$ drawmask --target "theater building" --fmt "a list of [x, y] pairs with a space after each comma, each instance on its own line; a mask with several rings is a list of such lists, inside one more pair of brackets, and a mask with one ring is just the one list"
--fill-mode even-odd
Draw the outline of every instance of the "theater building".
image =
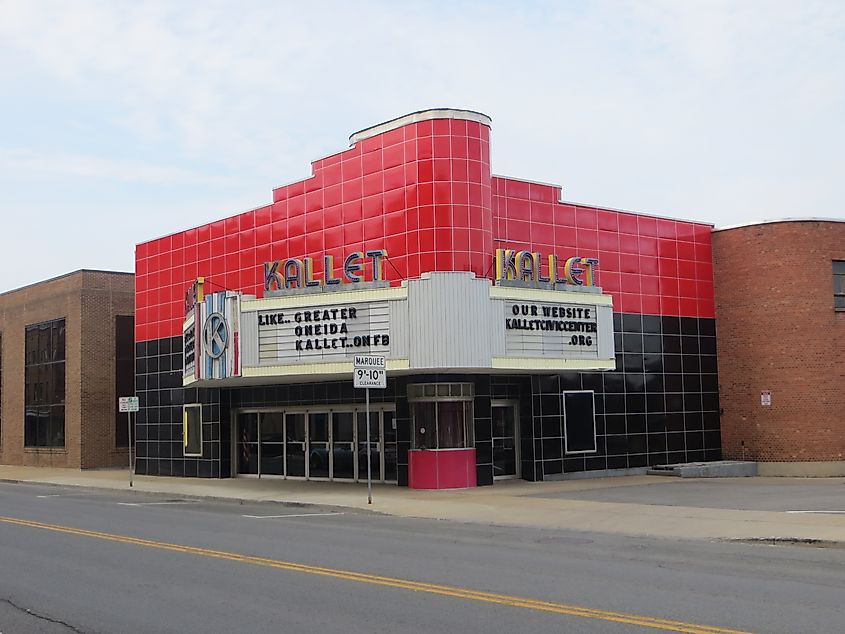
[[749, 224], [716, 230], [713, 236], [718, 326], [719, 370], [721, 389], [723, 447], [726, 458], [756, 460], [760, 475], [845, 476], [845, 220], [794, 219]]
[[[490, 174], [490, 118], [468, 110], [440, 109], [414, 113], [352, 134], [348, 149], [312, 162], [310, 177], [275, 189], [271, 201], [262, 207], [136, 245], [136, 386], [141, 405], [137, 423], [137, 472], [143, 474], [212, 477], [272, 477], [353, 481], [365, 479], [368, 454], [375, 479], [424, 489], [494, 484], [499, 479], [548, 480], [575, 473], [635, 470], [655, 464], [720, 459], [721, 453], [711, 225], [565, 202], [559, 186]], [[353, 387], [353, 358], [366, 353], [385, 356], [387, 389], [370, 390], [371, 415], [364, 416], [365, 391]]]
[[118, 413], [117, 396], [133, 394], [134, 276], [130, 273], [89, 270], [75, 272], [0, 294], [0, 464], [11, 465], [64, 467], [82, 469], [128, 465], [128, 426], [126, 416]]

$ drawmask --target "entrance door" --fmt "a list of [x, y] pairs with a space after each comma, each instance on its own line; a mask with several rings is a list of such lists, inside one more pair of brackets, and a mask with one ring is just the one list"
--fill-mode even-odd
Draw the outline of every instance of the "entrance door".
[[308, 478], [329, 478], [331, 471], [330, 432], [329, 419], [331, 415], [327, 412], [308, 412], [308, 462], [309, 470], [307, 474]]
[[260, 462], [260, 473], [268, 475], [284, 475], [284, 459], [285, 455], [284, 442], [285, 437], [284, 428], [285, 420], [283, 412], [261, 412], [259, 416], [259, 432], [260, 444], [259, 448]]
[[236, 460], [237, 468], [237, 474], [247, 474], [251, 475], [259, 473], [258, 432], [258, 419], [259, 415], [256, 413], [242, 413], [237, 418], [236, 440], [237, 454]]
[[237, 415], [233, 431], [233, 475], [261, 475], [295, 478], [367, 481], [367, 455], [372, 460], [372, 477], [375, 482], [396, 481], [397, 437], [394, 412], [389, 410], [370, 411], [370, 444], [366, 442], [367, 429], [364, 412], [351, 404], [347, 409], [335, 411], [241, 411]]
[[493, 467], [494, 477], [499, 479], [514, 478], [519, 476], [519, 454], [518, 411], [516, 402], [504, 401], [493, 401], [491, 405], [493, 437]]
[[293, 477], [306, 477], [306, 413], [289, 413], [285, 415], [285, 435], [286, 476]]
[[354, 411], [332, 411], [332, 479], [354, 479], [356, 475], [355, 452], [355, 435]]

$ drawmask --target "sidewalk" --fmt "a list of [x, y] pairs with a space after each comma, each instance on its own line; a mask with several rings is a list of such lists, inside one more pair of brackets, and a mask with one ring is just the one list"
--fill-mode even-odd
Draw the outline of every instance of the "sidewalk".
[[[663, 488], [680, 480], [662, 476], [640, 476], [534, 483], [519, 480], [498, 482], [494, 486], [452, 491], [419, 491], [393, 485], [373, 485], [373, 505], [367, 505], [366, 485], [335, 482], [313, 482], [270, 479], [209, 479], [136, 476], [133, 489], [128, 488], [128, 473], [124, 470], [82, 471], [68, 469], [0, 466], [0, 481], [33, 483], [155, 493], [172, 496], [332, 506], [369, 510], [395, 516], [425, 518], [465, 522], [683, 539], [766, 539], [775, 538], [845, 543], [845, 514], [814, 512], [795, 513], [654, 503]], [[838, 495], [840, 490], [845, 509], [845, 479], [737, 478], [695, 481], [706, 487], [713, 486], [715, 498], [719, 497], [719, 488], [732, 485], [750, 488], [750, 495], [758, 488], [783, 485], [785, 497], [789, 495], [789, 483], [797, 483], [804, 487], [821, 487]], [[631, 502], [583, 500], [591, 494], [630, 486]], [[649, 491], [650, 503], [637, 503], [638, 492]]]

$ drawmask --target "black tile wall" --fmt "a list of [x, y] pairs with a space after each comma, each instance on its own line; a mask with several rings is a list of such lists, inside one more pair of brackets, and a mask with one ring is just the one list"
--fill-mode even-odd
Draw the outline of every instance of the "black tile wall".
[[[719, 406], [714, 319], [617, 314], [613, 316], [617, 348], [617, 371], [593, 372], [531, 377], [529, 389], [511, 377], [493, 377], [494, 394], [499, 383], [511, 386], [511, 393], [520, 399], [521, 408], [531, 411], [531, 420], [523, 421], [522, 472], [525, 479], [539, 479], [560, 474], [561, 455], [564, 473], [591, 470], [635, 468], [664, 463], [720, 459]], [[597, 449], [596, 453], [569, 455], [565, 453], [563, 417], [560, 412], [561, 392], [568, 390], [593, 390], [595, 394]], [[514, 385], [520, 385], [521, 391], [514, 391]]]
[[[410, 410], [405, 394], [409, 382], [473, 382], [475, 386], [474, 424], [478, 485], [493, 484], [491, 400], [510, 400], [519, 402], [521, 478], [537, 481], [571, 472], [632, 468], [671, 462], [714, 460], [721, 458], [715, 320], [615, 313], [614, 325], [617, 348], [617, 371], [521, 376], [436, 374], [389, 378], [387, 390], [371, 390], [371, 403], [395, 403], [397, 427], [397, 484], [408, 485], [407, 456], [411, 445]], [[348, 381], [222, 389], [182, 387], [182, 340], [178, 337], [136, 344], [136, 386], [141, 408], [137, 420], [137, 473], [218, 478], [231, 476], [231, 411], [236, 408], [278, 406], [363, 404], [365, 396]], [[591, 390], [595, 392], [597, 452], [571, 455], [566, 453], [561, 393], [570, 390]], [[182, 405], [201, 402], [203, 435], [202, 457], [184, 457], [182, 446]]]
[[[215, 478], [228, 473], [228, 436], [221, 435], [221, 418], [223, 411], [220, 405], [221, 391], [217, 389], [182, 388], [182, 341], [179, 337], [136, 343], [136, 392], [139, 397], [140, 410], [136, 422], [136, 433], [146, 440], [137, 446], [136, 470], [140, 474], [205, 477]], [[183, 445], [182, 406], [189, 403], [202, 403], [202, 457], [184, 457]]]

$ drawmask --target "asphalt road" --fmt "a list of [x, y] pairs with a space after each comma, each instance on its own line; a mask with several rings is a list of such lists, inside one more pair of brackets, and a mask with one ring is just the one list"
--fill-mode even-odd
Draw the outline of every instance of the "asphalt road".
[[730, 631], [840, 633], [845, 627], [845, 549], [664, 540], [405, 519], [333, 508], [186, 500], [158, 496], [3, 483], [0, 487], [0, 633], [24, 632], [345, 632], [603, 632], [683, 631], [699, 634]]

